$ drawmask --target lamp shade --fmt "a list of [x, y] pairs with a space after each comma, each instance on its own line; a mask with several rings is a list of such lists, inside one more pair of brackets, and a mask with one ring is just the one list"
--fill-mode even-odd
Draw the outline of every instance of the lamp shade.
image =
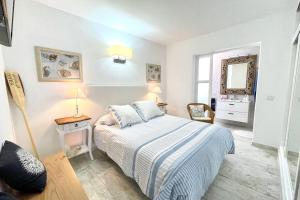
[[77, 90], [77, 94], [75, 91], [75, 97], [80, 98], [86, 98], [87, 96], [86, 95], [81, 89], [77, 88], [76, 92]]
[[113, 45], [109, 50], [110, 57], [111, 56], [125, 57], [127, 59], [131, 59], [133, 54], [131, 48], [125, 47], [121, 45]]
[[79, 99], [83, 99], [87, 97], [85, 93], [86, 92], [84, 92], [79, 88], [74, 88], [69, 91], [69, 95], [66, 97], [69, 99], [77, 99], [75, 98]]
[[152, 91], [152, 92], [157, 94], [161, 94], [162, 92], [160, 88], [161, 87], [156, 86], [158, 87], [154, 87]]

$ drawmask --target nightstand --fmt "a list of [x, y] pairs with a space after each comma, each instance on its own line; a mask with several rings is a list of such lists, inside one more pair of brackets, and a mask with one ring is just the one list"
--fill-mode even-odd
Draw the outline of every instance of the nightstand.
[[[68, 157], [69, 158], [88, 152], [89, 152], [90, 157], [92, 161], [93, 160], [92, 149], [92, 126], [91, 126], [89, 121], [91, 118], [85, 115], [80, 116], [82, 117], [68, 117], [56, 119], [55, 120], [57, 127], [56, 129], [59, 135], [60, 140], [60, 144], [62, 148]], [[81, 132], [81, 134], [84, 134], [84, 130], [86, 132], [87, 140], [85, 139], [82, 145], [78, 146], [74, 149], [74, 148], [69, 152], [66, 151], [65, 146], [65, 135], [69, 134], [73, 134], [77, 132]]]
[[166, 108], [168, 104], [166, 103], [157, 103], [157, 105], [160, 109], [161, 111], [167, 114], [167, 109]]

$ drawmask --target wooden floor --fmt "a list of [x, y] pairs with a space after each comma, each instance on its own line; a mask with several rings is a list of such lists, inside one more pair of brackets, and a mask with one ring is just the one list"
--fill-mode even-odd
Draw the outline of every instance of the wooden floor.
[[[235, 134], [236, 154], [227, 156], [215, 180], [202, 200], [269, 200], [280, 199], [280, 186], [279, 171], [277, 161], [277, 152], [270, 149], [264, 149], [251, 145], [250, 139], [246, 137], [241, 137], [240, 134]], [[117, 165], [101, 151], [97, 150], [94, 153], [95, 160], [91, 162], [87, 154], [71, 159], [71, 163], [75, 171], [88, 195], [90, 200], [133, 200], [148, 199], [142, 193], [135, 182], [125, 176]]]

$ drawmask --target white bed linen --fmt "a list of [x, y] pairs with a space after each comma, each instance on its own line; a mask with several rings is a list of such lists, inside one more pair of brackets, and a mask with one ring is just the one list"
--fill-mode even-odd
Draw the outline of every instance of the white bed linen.
[[[180, 124], [184, 124], [190, 121], [190, 120], [169, 115], [163, 115], [165, 116], [158, 117], [144, 123], [137, 124], [131, 127], [127, 127], [122, 129], [116, 126], [111, 126], [101, 125], [97, 124], [94, 130], [94, 138], [96, 146], [100, 149], [107, 153], [111, 159], [115, 161], [122, 169], [126, 175], [131, 177], [132, 170], [131, 169], [132, 163], [124, 163], [124, 160], [130, 162], [130, 159], [123, 159], [126, 157], [131, 157], [131, 155], [125, 155], [129, 153], [134, 152], [136, 145], [145, 141], [148, 141], [160, 135], [177, 128]], [[129, 148], [132, 147], [132, 151], [125, 150]]]
[[216, 176], [226, 154], [230, 154], [234, 153], [234, 141], [230, 131], [222, 127], [201, 122], [194, 121], [169, 115], [165, 115], [151, 120], [149, 122], [137, 124], [133, 126], [122, 129], [114, 126], [96, 125], [94, 133], [95, 143], [98, 148], [106, 152], [110, 158], [116, 162], [127, 176], [131, 177], [137, 182], [143, 193], [147, 195], [150, 199], [160, 200], [171, 199], [169, 200], [183, 199], [188, 200], [201, 199], [205, 192]]

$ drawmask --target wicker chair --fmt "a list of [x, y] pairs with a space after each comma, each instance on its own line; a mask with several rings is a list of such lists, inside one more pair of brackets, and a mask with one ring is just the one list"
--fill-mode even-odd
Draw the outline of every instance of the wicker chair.
[[[190, 116], [191, 120], [199, 121], [213, 124], [214, 122], [215, 113], [213, 111], [207, 104], [199, 103], [191, 103], [187, 105], [187, 109]], [[203, 106], [204, 113], [206, 111], [208, 111], [208, 116], [202, 117], [200, 117], [192, 116], [192, 109], [193, 107], [197, 107], [198, 106]]]

